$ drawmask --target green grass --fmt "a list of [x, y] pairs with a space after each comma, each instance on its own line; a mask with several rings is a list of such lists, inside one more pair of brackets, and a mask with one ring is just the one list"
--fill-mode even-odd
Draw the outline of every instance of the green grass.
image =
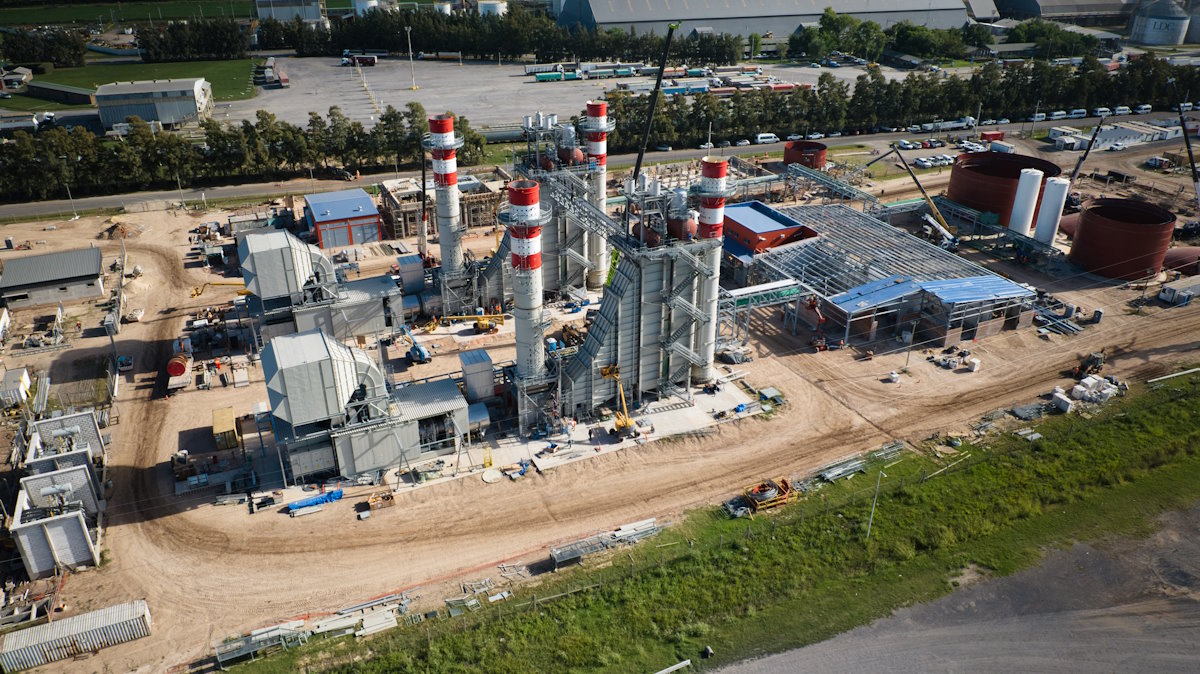
[[[1114, 402], [1091, 418], [1057, 416], [1038, 425], [1045, 438], [1033, 444], [1011, 435], [993, 437], [986, 445], [961, 447], [958, 464], [911, 453], [897, 463], [871, 466], [867, 474], [820, 489], [776, 515], [732, 522], [715, 509], [697, 510], [656, 538], [518, 592], [513, 601], [449, 621], [395, 629], [360, 645], [345, 639], [322, 641], [238, 668], [250, 672], [334, 671], [355, 672], [591, 671], [610, 672], [651, 671], [697, 655], [706, 644], [716, 649], [713, 665], [816, 642], [909, 605], [947, 594], [958, 571], [971, 564], [1005, 575], [1037, 563], [1046, 548], [1115, 534], [1145, 534], [1153, 529], [1155, 514], [1193, 504], [1200, 494], [1200, 397], [1192, 394], [1200, 377]], [[864, 542], [877, 470], [886, 470], [869, 542]]]
[[73, 4], [45, 3], [49, 6], [12, 7], [0, 8], [0, 25], [67, 23], [109, 23], [114, 19], [119, 22], [145, 22], [163, 19], [180, 19], [203, 15], [207, 17], [230, 15], [231, 10], [235, 17], [249, 18], [253, 12], [250, 0], [170, 0], [161, 2], [132, 2], [93, 4]]
[[238, 100], [254, 97], [256, 90], [252, 84], [253, 68], [253, 59], [224, 61], [204, 61], [161, 63], [97, 63], [78, 68], [63, 68], [38, 78], [46, 81], [93, 89], [102, 84], [119, 81], [204, 77], [211, 83], [215, 100], [220, 101]]

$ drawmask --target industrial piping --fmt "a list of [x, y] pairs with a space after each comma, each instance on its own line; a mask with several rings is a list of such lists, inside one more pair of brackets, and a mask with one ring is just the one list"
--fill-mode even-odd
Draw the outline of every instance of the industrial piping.
[[509, 209], [501, 213], [501, 221], [507, 227], [510, 237], [516, 342], [516, 365], [518, 378], [524, 380], [541, 378], [545, 373], [544, 326], [542, 322], [543, 292], [541, 230], [550, 213], [541, 211], [539, 183], [529, 180], [515, 180], [508, 184]]
[[[580, 124], [580, 131], [585, 134], [587, 159], [595, 166], [591, 169], [589, 191], [593, 205], [601, 211], [606, 213], [607, 187], [606, 167], [607, 155], [607, 134], [615, 128], [615, 123], [607, 117], [607, 103], [602, 101], [589, 101], [586, 105], [586, 117]], [[602, 235], [588, 232], [586, 244], [587, 255], [591, 268], [587, 276], [586, 284], [588, 288], [594, 289], [603, 287], [606, 282], [610, 263], [609, 245]]]
[[436, 203], [436, 216], [443, 277], [460, 277], [465, 271], [461, 233], [460, 201], [457, 180], [456, 150], [464, 144], [463, 136], [454, 131], [454, 119], [452, 115], [440, 115], [428, 118], [430, 132], [422, 144], [432, 155]]
[[715, 355], [721, 251], [720, 242], [723, 238], [724, 211], [726, 198], [732, 194], [727, 178], [728, 162], [723, 158], [707, 156], [702, 159], [702, 175], [699, 185], [692, 189], [699, 198], [700, 209], [698, 235], [700, 239], [716, 239], [719, 243], [701, 254], [702, 264], [711, 272], [711, 276], [699, 279], [698, 307], [710, 320], [697, 324], [694, 335], [697, 353], [703, 360], [703, 365], [694, 365], [692, 369], [693, 379], [699, 382], [709, 382], [717, 375], [713, 366]]

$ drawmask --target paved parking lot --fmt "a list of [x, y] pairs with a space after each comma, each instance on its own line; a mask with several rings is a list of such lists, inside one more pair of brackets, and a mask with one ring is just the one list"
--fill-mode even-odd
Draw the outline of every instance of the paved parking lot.
[[[406, 58], [394, 57], [380, 60], [377, 66], [361, 69], [382, 110], [389, 104], [401, 110], [409, 101], [418, 100], [429, 113], [449, 111], [468, 118], [474, 126], [519, 123], [524, 115], [540, 110], [566, 117], [581, 113], [587, 100], [598, 97], [621, 81], [647, 81], [642, 77], [613, 80], [538, 83], [524, 74], [524, 66], [489, 64], [415, 61], [411, 72]], [[329, 57], [311, 58], [277, 57], [277, 61], [291, 80], [290, 89], [263, 89], [252, 99], [218, 105], [214, 117], [221, 121], [253, 120], [258, 109], [266, 109], [282, 120], [306, 126], [310, 111], [325, 112], [335, 104], [350, 118], [370, 127], [379, 115], [353, 68], [340, 66], [340, 58]], [[821, 72], [831, 72], [837, 77], [851, 82], [864, 71], [860, 68], [815, 69], [802, 66], [766, 66], [763, 71], [784, 81], [815, 84]], [[902, 77], [903, 73], [885, 68], [888, 79]], [[412, 91], [413, 74], [419, 89]]]

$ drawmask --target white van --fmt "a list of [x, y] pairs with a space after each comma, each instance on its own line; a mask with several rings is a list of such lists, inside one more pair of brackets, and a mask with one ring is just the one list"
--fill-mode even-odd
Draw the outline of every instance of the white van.
[[775, 133], [760, 133], [755, 136], [754, 141], [757, 144], [768, 144], [781, 142], [779, 138]]
[[1098, 107], [1093, 110], [1093, 116], [1100, 117], [1104, 117], [1113, 115], [1112, 110], [1106, 107]]
[[1137, 114], [1149, 114], [1152, 110], [1152, 106], [1148, 104], [1143, 104], [1138, 106], [1134, 111]]
[[1060, 110], [1058, 111], [1053, 111], [1049, 116], [1049, 120], [1061, 120], [1067, 118], [1067, 112]]
[[1190, 102], [1183, 102], [1178, 105], [1178, 112], [1188, 112], [1193, 110], [1193, 104]]
[[1127, 115], [1131, 114], [1131, 109], [1127, 106], [1122, 105], [1114, 107], [1113, 111], [1113, 115]]
[[1082, 108], [1073, 109], [1068, 113], [1068, 118], [1073, 119], [1081, 119], [1087, 117], [1087, 110]]
[[1033, 115], [1029, 120], [1033, 122], [1038, 122], [1045, 121], [1047, 117], [1045, 113], [1040, 113], [1040, 112]]

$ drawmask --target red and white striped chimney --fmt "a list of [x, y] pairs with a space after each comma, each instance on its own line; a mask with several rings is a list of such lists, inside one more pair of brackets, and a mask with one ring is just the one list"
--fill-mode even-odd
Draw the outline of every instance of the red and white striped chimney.
[[[586, 105], [586, 116], [579, 129], [585, 134], [587, 159], [595, 165], [590, 176], [589, 193], [592, 204], [602, 212], [606, 212], [607, 190], [607, 136], [615, 127], [615, 123], [608, 118], [607, 111], [607, 103], [603, 101], [589, 101]], [[602, 236], [588, 232], [587, 237], [587, 256], [592, 267], [587, 276], [587, 287], [592, 288], [601, 288], [607, 280], [610, 257], [609, 248], [606, 241]]]
[[423, 144], [432, 153], [438, 234], [442, 260], [442, 275], [450, 277], [458, 276], [465, 272], [461, 234], [461, 220], [457, 174], [456, 149], [463, 145], [463, 138], [455, 133], [453, 115], [435, 115], [428, 119], [430, 132]]
[[709, 317], [707, 321], [697, 322], [694, 335], [696, 351], [704, 361], [702, 365], [694, 365], [692, 369], [693, 380], [700, 382], [710, 382], [716, 375], [714, 365], [716, 337], [721, 251], [723, 236], [725, 200], [733, 191], [727, 180], [728, 164], [723, 158], [709, 156], [702, 159], [702, 171], [699, 184], [694, 186], [692, 192], [698, 197], [700, 206], [698, 237], [702, 240], [717, 240], [698, 255], [705, 266], [711, 273], [704, 278], [698, 279], [697, 307]]
[[549, 214], [541, 210], [539, 184], [531, 180], [514, 180], [508, 184], [508, 206], [501, 219], [508, 229], [513, 271], [513, 288], [518, 377], [524, 379], [540, 377], [545, 374], [545, 360], [544, 329], [541, 319], [543, 304], [543, 283], [541, 238], [542, 228]]

